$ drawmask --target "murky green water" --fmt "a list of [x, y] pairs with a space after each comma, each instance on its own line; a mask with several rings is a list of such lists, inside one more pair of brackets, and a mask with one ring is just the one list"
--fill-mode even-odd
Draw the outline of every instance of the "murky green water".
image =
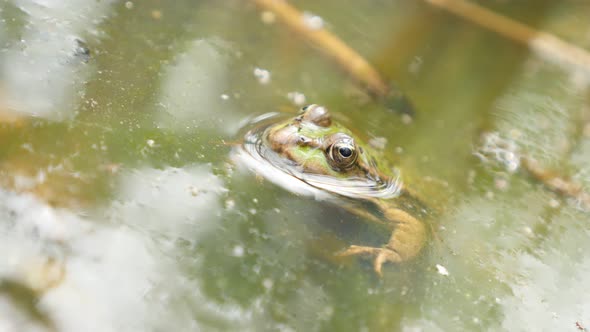
[[[26, 115], [21, 123], [0, 122], [0, 331], [211, 331], [340, 331], [499, 330], [576, 331], [576, 323], [590, 327], [589, 230], [590, 215], [576, 201], [558, 196], [524, 175], [475, 157], [485, 131], [513, 143], [523, 153], [589, 187], [590, 146], [587, 69], [569, 66], [421, 2], [397, 1], [292, 1], [299, 9], [322, 16], [325, 26], [370, 60], [414, 101], [416, 112], [413, 119], [367, 97], [346, 75], [314, 48], [278, 23], [266, 25], [250, 1], [41, 1], [7, 0], [0, 2], [0, 111]], [[368, 260], [336, 259], [333, 254], [352, 243], [370, 242], [383, 236], [357, 218], [333, 207], [288, 192], [228, 162], [231, 148], [240, 140], [240, 126], [257, 115], [273, 111], [294, 111], [299, 107], [287, 96], [295, 91], [304, 94], [307, 103], [325, 104], [340, 120], [369, 137], [385, 137], [387, 150], [409, 178], [426, 180], [420, 189], [434, 210], [429, 221], [435, 235], [422, 257], [408, 264], [386, 267], [384, 279], [376, 277]], [[501, 1], [489, 8], [577, 45], [590, 49], [589, 5], [578, 1]], [[256, 68], [270, 71], [270, 81], [264, 84], [253, 75]]]

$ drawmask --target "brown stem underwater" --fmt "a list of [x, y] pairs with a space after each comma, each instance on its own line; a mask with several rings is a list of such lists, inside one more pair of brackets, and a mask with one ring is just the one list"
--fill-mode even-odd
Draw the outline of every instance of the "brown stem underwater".
[[525, 45], [550, 61], [559, 64], [563, 64], [582, 69], [590, 74], [590, 53], [586, 50], [571, 44], [561, 39], [554, 35], [541, 30], [537, 30], [529, 26], [470, 2], [462, 0], [425, 0], [430, 4], [445, 10], [464, 19], [472, 22], [486, 29]]
[[387, 96], [389, 92], [389, 87], [372, 65], [354, 50], [333, 34], [323, 28], [313, 28], [307, 25], [305, 21], [302, 13], [292, 6], [285, 0], [252, 0], [261, 10], [271, 12], [290, 29], [305, 40], [309, 41], [319, 48], [328, 56], [333, 59], [347, 72], [357, 81], [367, 86], [368, 90], [375, 95], [382, 97]]

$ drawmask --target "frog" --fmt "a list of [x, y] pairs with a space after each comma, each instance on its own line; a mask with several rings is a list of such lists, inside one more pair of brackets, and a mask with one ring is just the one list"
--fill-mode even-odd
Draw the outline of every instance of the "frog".
[[303, 187], [311, 190], [316, 198], [321, 196], [364, 220], [377, 224], [387, 231], [388, 241], [379, 247], [358, 244], [354, 244], [334, 254], [340, 257], [359, 256], [372, 258], [374, 271], [379, 276], [383, 276], [383, 264], [388, 263], [400, 264], [411, 260], [420, 255], [428, 234], [423, 218], [425, 206], [417, 196], [404, 182], [399, 169], [391, 166], [388, 160], [381, 151], [364, 142], [361, 138], [339, 122], [334, 120], [332, 114], [326, 107], [316, 104], [312, 104], [303, 107], [296, 116], [271, 123], [247, 133], [244, 145], [251, 156], [256, 157], [257, 163], [266, 162], [268, 167], [258, 173], [272, 180], [277, 179], [269, 172], [287, 173], [290, 179], [279, 184], [288, 189], [293, 189], [296, 182]]

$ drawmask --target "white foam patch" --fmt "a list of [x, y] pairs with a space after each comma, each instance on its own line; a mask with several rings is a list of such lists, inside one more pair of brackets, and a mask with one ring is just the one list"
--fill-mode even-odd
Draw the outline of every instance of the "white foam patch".
[[509, 284], [514, 295], [502, 299], [504, 314], [502, 325], [504, 329], [511, 331], [522, 330], [523, 322], [528, 330], [554, 330], [575, 329], [575, 323], [579, 322], [585, 327], [589, 325], [590, 309], [590, 302], [586, 296], [590, 291], [588, 280], [590, 273], [590, 258], [586, 255], [579, 263], [565, 262], [562, 254], [558, 252], [550, 252], [545, 255], [542, 261], [526, 252], [520, 252], [511, 263], [517, 267], [514, 275], [521, 276], [516, 280], [512, 280]]
[[117, 201], [111, 209], [112, 219], [117, 219], [144, 229], [150, 229], [166, 233], [171, 236], [180, 237], [197, 232], [204, 232], [215, 226], [214, 217], [219, 214], [222, 209], [219, 195], [225, 191], [222, 185], [222, 181], [211, 173], [210, 167], [205, 165], [196, 165], [183, 168], [170, 167], [160, 170], [147, 168], [133, 171], [123, 176], [117, 194]]
[[[174, 241], [175, 237], [182, 236], [197, 241], [209, 225], [216, 225], [219, 217], [215, 215], [221, 210], [220, 195], [224, 191], [221, 180], [213, 175], [208, 166], [197, 165], [186, 168], [146, 169], [122, 175], [117, 202], [107, 208], [105, 213], [96, 213], [99, 217], [83, 217], [66, 210], [51, 208], [32, 196], [0, 191], [0, 251], [3, 255], [0, 265], [0, 280], [10, 279], [28, 284], [27, 271], [40, 271], [33, 265], [51, 258], [64, 266], [64, 277], [56, 286], [39, 293], [38, 309], [47, 314], [59, 331], [102, 331], [197, 330], [209, 329], [210, 325], [237, 328], [252, 325], [252, 309], [246, 309], [234, 304], [220, 304], [213, 302], [202, 293], [197, 279], [180, 266], [176, 258], [177, 248], [157, 237], [162, 235]], [[30, 326], [25, 313], [20, 316], [10, 314], [11, 320], [1, 323], [0, 327], [9, 331]], [[0, 296], [0, 312], [3, 316], [12, 311], [22, 312]], [[197, 263], [200, 257], [191, 257]]]

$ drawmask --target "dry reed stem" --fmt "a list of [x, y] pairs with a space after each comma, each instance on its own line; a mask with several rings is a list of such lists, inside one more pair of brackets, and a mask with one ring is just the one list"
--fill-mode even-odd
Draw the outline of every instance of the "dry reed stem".
[[583, 187], [579, 184], [568, 180], [556, 173], [544, 169], [534, 160], [527, 158], [521, 158], [523, 169], [533, 178], [541, 183], [552, 191], [560, 195], [571, 198], [577, 201], [584, 210], [590, 210], [590, 194], [584, 191]]
[[285, 0], [253, 0], [261, 10], [274, 13], [278, 19], [294, 32], [305, 40], [309, 41], [319, 48], [327, 55], [334, 60], [357, 81], [367, 86], [368, 90], [375, 95], [382, 97], [386, 96], [390, 93], [390, 88], [385, 82], [373, 66], [354, 50], [333, 34], [323, 28], [314, 28], [307, 25], [305, 21], [302, 13], [292, 6]]
[[564, 65], [583, 70], [590, 75], [590, 53], [586, 50], [571, 44], [561, 39], [554, 35], [531, 27], [494, 12], [478, 5], [462, 0], [425, 0], [432, 5], [438, 7], [476, 24], [486, 29], [525, 45], [545, 59], [559, 65]]

